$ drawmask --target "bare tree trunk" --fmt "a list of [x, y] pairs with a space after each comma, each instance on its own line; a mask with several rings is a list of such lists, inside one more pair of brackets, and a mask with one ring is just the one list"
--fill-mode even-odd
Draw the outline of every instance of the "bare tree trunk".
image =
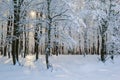
[[38, 25], [35, 29], [34, 39], [35, 41], [34, 52], [36, 55], [36, 60], [38, 60], [39, 49], [39, 45], [38, 42], [39, 42], [38, 38], [38, 34], [39, 30]]
[[20, 24], [19, 26], [20, 18], [20, 9], [22, 4], [24, 0], [13, 0], [14, 6], [14, 23], [13, 27], [14, 25], [13, 31], [13, 35], [14, 39], [12, 43], [12, 51], [13, 63], [15, 66], [17, 60], [18, 63], [19, 61], [19, 48], [18, 50], [19, 46], [19, 37], [20, 33], [19, 30]]
[[102, 36], [102, 40], [101, 51], [101, 61], [104, 62], [105, 62], [106, 58], [106, 54], [105, 41], [105, 36], [106, 35]]
[[17, 64], [16, 63], [16, 57], [15, 53], [16, 51], [15, 46], [16, 48], [15, 41], [12, 41], [12, 53], [13, 65]]
[[[38, 24], [36, 24], [34, 37], [35, 43], [34, 53], [36, 54], [36, 60], [38, 60], [39, 54], [39, 37], [38, 36], [40, 32], [40, 26], [42, 26], [42, 24], [40, 23]], [[41, 17], [42, 19], [42, 13], [38, 13], [37, 11], [36, 15], [36, 19], [39, 20], [40, 20]]]
[[[18, 57], [18, 50], [17, 52], [18, 48], [17, 50], [18, 46], [18, 29], [19, 25], [18, 26], [19, 20], [19, 12], [17, 2], [17, 0], [13, 0], [14, 2], [14, 24], [13, 33], [14, 39], [12, 43], [12, 52], [13, 62], [14, 66], [16, 64], [16, 60], [18, 60], [17, 57], [18, 59], [17, 55]], [[16, 36], [17, 38], [17, 39], [15, 38]]]
[[[43, 45], [42, 46], [41, 44], [40, 49], [41, 54], [43, 54], [43, 47], [42, 49]], [[42, 26], [41, 24], [40, 31], [40, 35], [42, 35]]]
[[99, 55], [100, 50], [99, 52], [100, 49], [100, 46], [99, 35], [97, 37], [97, 54]]
[[[25, 46], [24, 51], [24, 59], [26, 56], [26, 54], [27, 56], [29, 51], [28, 40], [28, 32], [24, 32], [25, 39], [24, 48]], [[26, 27], [23, 28], [26, 30]]]
[[87, 44], [87, 29], [85, 29], [84, 33], [85, 31], [84, 36], [84, 57], [87, 53], [88, 55]]
[[[64, 51], [64, 44], [63, 42], [61, 46], [62, 52], [61, 50], [62, 54], [66, 53]], [[59, 50], [58, 51], [60, 54]]]
[[[1, 35], [1, 50], [0, 48], [1, 52], [1, 55], [5, 54], [4, 53], [4, 49], [3, 51], [4, 47], [4, 34], [2, 31]], [[3, 32], [3, 23], [2, 25], [2, 30]]]
[[[11, 16], [13, 15], [9, 16], [8, 24], [7, 31], [7, 35], [8, 39], [11, 39], [12, 37], [11, 38], [12, 34], [13, 21], [13, 16]], [[8, 56], [10, 59], [11, 50], [11, 45], [12, 47], [11, 42], [12, 41], [8, 41], [7, 50], [8, 48]]]
[[46, 64], [48, 70], [50, 66], [49, 60], [49, 56], [51, 51], [51, 30], [52, 18], [50, 16], [50, 6], [51, 0], [47, 0], [47, 18], [49, 22], [47, 25], [47, 30], [46, 28], [47, 34], [47, 42], [45, 50], [46, 58], [45, 56], [46, 60]]
[[7, 56], [7, 45], [5, 45], [4, 48], [4, 56]]
[[92, 54], [94, 55], [96, 52], [95, 43], [94, 39], [95, 41], [95, 37], [93, 33], [93, 41], [92, 48], [93, 48], [92, 52], [93, 50]]

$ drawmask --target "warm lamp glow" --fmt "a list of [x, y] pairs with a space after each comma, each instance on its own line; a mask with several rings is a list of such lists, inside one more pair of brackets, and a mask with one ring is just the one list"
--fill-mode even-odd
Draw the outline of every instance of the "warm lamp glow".
[[33, 19], [34, 17], [35, 19], [36, 13], [35, 11], [31, 11], [30, 14], [30, 15]]

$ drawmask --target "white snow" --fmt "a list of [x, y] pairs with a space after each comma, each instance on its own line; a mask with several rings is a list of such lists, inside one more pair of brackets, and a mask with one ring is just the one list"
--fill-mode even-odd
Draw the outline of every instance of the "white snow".
[[85, 57], [84, 57], [80, 55], [67, 55], [51, 56], [50, 59], [51, 65], [52, 65], [50, 69], [48, 71], [46, 68], [45, 63], [45, 59], [43, 55], [42, 56], [41, 55], [39, 60], [35, 62], [34, 60], [34, 56], [30, 55], [32, 56], [27, 56], [27, 58], [25, 59], [20, 59], [23, 66], [18, 66], [20, 65], [13, 66], [11, 62], [11, 59], [8, 59], [4, 57], [0, 56], [0, 80], [119, 80], [120, 78], [120, 56], [115, 57], [115, 59], [116, 60], [112, 61], [109, 59], [105, 62], [107, 63], [103, 63], [99, 61], [99, 56], [93, 55], [89, 55]]

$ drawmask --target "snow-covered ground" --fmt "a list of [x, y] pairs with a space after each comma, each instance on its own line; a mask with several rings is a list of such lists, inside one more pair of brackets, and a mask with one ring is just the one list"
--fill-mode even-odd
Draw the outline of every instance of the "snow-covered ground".
[[11, 60], [11, 59], [4, 58], [0, 56], [0, 80], [120, 80], [120, 57], [118, 56], [114, 58], [117, 58], [113, 61], [109, 60], [105, 63], [100, 62], [98, 58], [99, 57], [94, 55], [90, 56], [90, 55], [85, 57], [78, 55], [62, 55], [58, 56], [52, 56], [50, 57], [50, 61], [52, 65], [52, 67], [48, 70], [46, 69], [44, 56], [41, 56], [39, 60], [36, 62], [34, 61], [34, 57], [32, 56], [27, 56], [27, 58], [25, 60], [21, 58], [20, 60], [22, 61], [22, 66], [17, 65], [15, 66], [12, 65]]

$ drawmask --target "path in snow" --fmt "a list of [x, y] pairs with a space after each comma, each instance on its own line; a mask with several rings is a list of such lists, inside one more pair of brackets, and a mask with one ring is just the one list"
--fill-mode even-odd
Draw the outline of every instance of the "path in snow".
[[120, 78], [119, 73], [120, 75], [120, 57], [116, 57], [116, 60], [115, 58], [114, 63], [110, 60], [109, 60], [105, 63], [103, 63], [98, 60], [98, 56], [88, 56], [84, 57], [79, 55], [61, 55], [59, 56], [51, 56], [50, 59], [51, 64], [52, 62], [52, 67], [54, 67], [49, 70], [46, 70], [45, 61], [44, 56], [41, 56], [39, 60], [36, 62], [34, 62], [34, 58], [33, 56], [29, 56], [24, 60], [22, 60], [24, 66], [20, 66], [16, 65], [16, 66], [11, 65], [11, 59], [8, 59], [0, 57], [0, 80], [119, 80]]

